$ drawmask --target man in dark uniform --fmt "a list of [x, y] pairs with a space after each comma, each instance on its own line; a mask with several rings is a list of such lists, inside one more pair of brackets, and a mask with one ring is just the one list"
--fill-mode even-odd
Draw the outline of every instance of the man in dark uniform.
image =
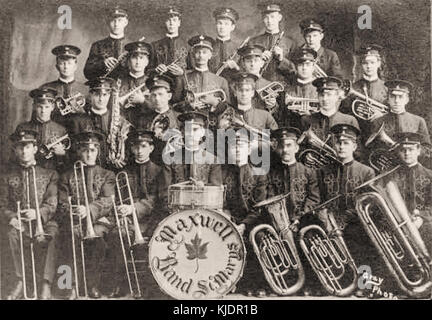
[[[120, 64], [119, 66], [119, 58], [122, 62], [127, 57], [123, 50], [125, 43], [129, 43], [125, 39], [124, 31], [128, 24], [128, 15], [126, 11], [118, 7], [116, 7], [109, 10], [107, 18], [107, 22], [110, 30], [110, 35], [107, 37], [92, 44], [89, 55], [84, 68], [84, 75], [89, 80], [96, 78], [96, 77], [107, 76], [114, 78], [118, 77], [119, 73], [124, 72], [124, 67]], [[113, 71], [107, 74], [109, 70]]]
[[[49, 88], [45, 89], [35, 89], [31, 91], [29, 95], [33, 98], [33, 111], [31, 121], [22, 123], [17, 126], [17, 130], [29, 129], [38, 132], [37, 141], [41, 144], [37, 156], [38, 164], [43, 167], [49, 169], [55, 169], [58, 171], [63, 171], [69, 164], [69, 155], [66, 149], [67, 144], [71, 142], [66, 141], [58, 143], [53, 146], [48, 150], [46, 146], [51, 144], [60, 138], [66, 136], [67, 134], [66, 128], [59, 124], [51, 120], [54, 107], [54, 100], [57, 94], [57, 92], [52, 89]], [[52, 153], [52, 157], [47, 158], [49, 153]]]
[[179, 9], [173, 6], [169, 6], [164, 14], [164, 20], [167, 32], [165, 37], [152, 43], [154, 53], [151, 65], [160, 74], [167, 72], [172, 76], [181, 76], [184, 69], [191, 67], [190, 58], [188, 52], [188, 45], [186, 39], [179, 35], [179, 30], [181, 23], [181, 13]]
[[[36, 263], [35, 267], [36, 273], [42, 281], [42, 291], [37, 293], [41, 299], [51, 299], [51, 286], [55, 276], [56, 250], [58, 231], [58, 226], [54, 219], [57, 206], [57, 187], [58, 175], [55, 170], [41, 168], [36, 162], [37, 144], [37, 132], [30, 130], [18, 130], [10, 136], [18, 162], [10, 165], [8, 171], [0, 179], [0, 203], [1, 221], [6, 228], [16, 275], [18, 281], [7, 300], [15, 300], [23, 297], [23, 280], [19, 235], [23, 230], [23, 238], [24, 248], [29, 248], [29, 241], [33, 242]], [[33, 278], [28, 268], [31, 264], [31, 258], [24, 249], [26, 265], [26, 280], [27, 284], [31, 283]], [[36, 222], [38, 211], [42, 222], [43, 230], [46, 235], [36, 236]], [[22, 224], [20, 229], [17, 214], [17, 202], [20, 202]], [[29, 239], [29, 223], [33, 219], [32, 228], [33, 239]]]
[[[148, 90], [145, 83], [148, 78], [146, 73], [146, 69], [151, 58], [152, 48], [150, 44], [142, 41], [129, 43], [125, 46], [125, 50], [129, 52], [127, 60], [128, 72], [120, 75], [120, 85], [119, 96], [122, 112], [126, 117], [127, 120], [131, 122], [138, 113], [141, 108], [148, 108]], [[142, 88], [137, 90], [130, 96], [130, 92], [140, 86]], [[129, 95], [126, 100], [125, 95]]]
[[220, 74], [223, 77], [229, 81], [233, 73], [240, 68], [235, 60], [229, 59], [237, 50], [239, 43], [234, 42], [231, 38], [231, 33], [235, 30], [236, 24], [239, 18], [237, 11], [232, 8], [220, 7], [215, 9], [213, 13], [216, 23], [216, 28], [217, 36], [214, 44], [213, 55], [209, 62], [209, 70], [215, 74], [225, 63], [226, 67]]
[[310, 48], [317, 52], [317, 65], [325, 72], [327, 76], [343, 77], [343, 74], [338, 56], [336, 52], [327, 48], [324, 48], [321, 44], [321, 42], [324, 37], [324, 29], [320, 23], [315, 19], [308, 18], [304, 20], [300, 23], [300, 27], [305, 41], [305, 46]]
[[[141, 232], [144, 236], [145, 242], [148, 245], [148, 241], [157, 225], [165, 216], [164, 206], [162, 202], [163, 194], [167, 192], [167, 187], [161, 183], [162, 174], [162, 168], [150, 160], [150, 155], [154, 148], [154, 136], [151, 131], [139, 130], [134, 130], [129, 133], [127, 143], [131, 150], [133, 159], [124, 169], [128, 177], [131, 193], [133, 200], [133, 205], [124, 204], [117, 207], [120, 217], [127, 216], [130, 236], [133, 243], [135, 236], [135, 230], [132, 223], [132, 213], [135, 209]], [[115, 229], [110, 232], [110, 243], [109, 247], [113, 248], [113, 252], [115, 256], [114, 267], [112, 274], [115, 278], [116, 283], [110, 296], [111, 298], [123, 296], [123, 287], [125, 278], [124, 273], [124, 262], [122, 256], [119, 239], [118, 230]], [[135, 257], [148, 261], [148, 257], [143, 257], [142, 253], [146, 247], [141, 246], [134, 250]], [[144, 299], [148, 294], [147, 285], [140, 286]], [[121, 192], [123, 200], [129, 197], [124, 188]], [[142, 270], [147, 267], [137, 263], [137, 267], [138, 271]], [[126, 231], [122, 229], [123, 238], [126, 237]], [[127, 242], [125, 238], [126, 252], [128, 249]], [[146, 269], [148, 274], [150, 274], [150, 269]], [[148, 278], [144, 275], [146, 282], [148, 282]]]
[[[115, 223], [112, 217], [112, 210], [113, 206], [111, 197], [115, 194], [115, 177], [114, 173], [101, 167], [96, 164], [103, 135], [95, 131], [89, 131], [77, 134], [74, 138], [77, 144], [77, 152], [78, 160], [82, 161], [84, 168], [84, 173], [85, 177], [81, 177], [81, 172], [79, 168], [77, 173], [79, 186], [76, 184], [74, 170], [73, 168], [61, 175], [59, 183], [59, 206], [60, 222], [64, 230], [64, 234], [68, 234], [69, 241], [63, 242], [67, 247], [62, 249], [67, 251], [72, 259], [71, 247], [68, 247], [67, 243], [71, 245], [70, 222], [69, 218], [70, 212], [68, 197], [72, 197], [71, 204], [78, 206], [73, 209], [74, 218], [88, 219], [87, 214], [87, 209], [89, 210], [93, 226], [95, 233], [98, 238], [90, 240], [84, 242], [87, 284], [90, 289], [89, 296], [93, 298], [100, 298], [101, 296], [99, 289], [101, 277], [102, 267], [105, 259], [106, 243], [106, 236]], [[76, 246], [78, 252], [80, 237], [81, 232], [76, 221], [74, 223], [74, 234]], [[87, 193], [89, 208], [86, 208], [83, 198], [85, 200], [84, 192]], [[78, 293], [74, 289], [71, 294], [71, 299], [75, 298]], [[86, 186], [85, 192], [82, 186], [82, 179], [85, 178]], [[81, 267], [78, 267], [79, 280], [83, 275], [81, 273]], [[87, 234], [88, 230], [83, 230], [83, 235]], [[86, 225], [86, 220], [83, 220], [83, 226]], [[79, 204], [77, 198], [81, 199]], [[77, 278], [73, 281], [79, 281]]]
[[[271, 60], [265, 71], [262, 74], [264, 78], [273, 81], [283, 81], [283, 77], [278, 70], [279, 65], [284, 65], [284, 70], [290, 70], [294, 71], [294, 67], [289, 58], [290, 54], [297, 46], [294, 40], [284, 35], [277, 46], [276, 44], [281, 32], [279, 24], [283, 17], [280, 4], [273, 3], [269, 3], [258, 6], [262, 13], [263, 22], [265, 27], [265, 33], [254, 37], [250, 40], [249, 44], [259, 44], [265, 48], [263, 55], [265, 61]], [[273, 51], [269, 51], [273, 48], [274, 45]]]
[[[72, 113], [83, 112], [83, 107], [84, 107], [88, 90], [84, 84], [75, 80], [75, 75], [78, 65], [77, 58], [81, 51], [78, 47], [70, 45], [61, 45], [52, 49], [52, 53], [56, 56], [56, 68], [59, 73], [59, 77], [57, 80], [43, 84], [40, 88], [51, 88], [57, 91], [57, 96], [66, 99], [74, 96], [78, 97], [69, 100], [69, 102], [72, 107]], [[57, 108], [53, 111], [52, 118], [53, 120], [63, 125], [68, 121], [70, 114], [65, 115], [63, 116]]]

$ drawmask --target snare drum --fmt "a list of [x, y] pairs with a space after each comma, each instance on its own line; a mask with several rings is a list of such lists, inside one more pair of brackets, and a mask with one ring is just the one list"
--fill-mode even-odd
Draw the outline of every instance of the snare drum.
[[157, 227], [150, 241], [149, 248], [149, 261], [151, 271], [161, 290], [172, 297], [178, 299], [209, 299], [220, 298], [231, 292], [242, 276], [246, 252], [243, 240], [235, 225], [225, 215], [213, 210], [204, 209], [200, 208], [178, 212], [167, 217]]
[[224, 186], [210, 186], [198, 187], [194, 185], [176, 184], [168, 187], [168, 200], [169, 208], [174, 211], [180, 211], [186, 209], [202, 208], [215, 209], [223, 209], [224, 193], [225, 189]]

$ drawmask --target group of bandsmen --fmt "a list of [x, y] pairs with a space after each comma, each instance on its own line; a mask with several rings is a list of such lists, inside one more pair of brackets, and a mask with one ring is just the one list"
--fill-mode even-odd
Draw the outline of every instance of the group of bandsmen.
[[[306, 43], [300, 47], [279, 29], [283, 15], [281, 5], [269, 2], [261, 7], [264, 33], [250, 38], [241, 45], [230, 38], [241, 18], [233, 8], [218, 8], [213, 12], [217, 39], [202, 34], [191, 37], [181, 33], [182, 13], [175, 7], [166, 8], [165, 16], [166, 37], [152, 43], [141, 41], [127, 42], [125, 32], [128, 22], [128, 12], [118, 7], [110, 9], [106, 20], [110, 31], [109, 36], [92, 44], [83, 72], [88, 81], [83, 85], [75, 80], [81, 49], [72, 45], [59, 45], [53, 49], [59, 76], [57, 80], [39, 86], [29, 94], [34, 103], [31, 121], [19, 124], [10, 138], [14, 151], [0, 182], [0, 210], [18, 280], [8, 299], [22, 298], [23, 286], [19, 239], [22, 230], [25, 241], [34, 241], [42, 299], [50, 299], [60, 254], [72, 266], [70, 212], [73, 203], [73, 216], [85, 222], [91, 216], [98, 239], [85, 247], [89, 294], [92, 298], [100, 298], [101, 275], [106, 263], [110, 263], [113, 276], [111, 298], [125, 294], [125, 280], [111, 196], [116, 195], [116, 172], [127, 171], [142, 234], [147, 237], [168, 213], [168, 186], [189, 180], [198, 186], [226, 185], [224, 208], [249, 243], [248, 234], [252, 227], [270, 219], [253, 208], [254, 204], [275, 195], [288, 193], [287, 206], [294, 232], [311, 222], [329, 225], [325, 218], [306, 213], [321, 203], [341, 193], [345, 195], [327, 207], [334, 215], [357, 265], [375, 265], [377, 255], [357, 217], [355, 207], [356, 187], [380, 173], [370, 167], [369, 156], [379, 146], [379, 141], [365, 147], [365, 141], [384, 126], [383, 130], [396, 143], [388, 150], [402, 167], [390, 176], [396, 181], [414, 221], [430, 250], [432, 229], [432, 173], [426, 147], [431, 141], [424, 119], [407, 111], [412, 84], [403, 80], [385, 81], [379, 77], [383, 48], [367, 44], [358, 54], [364, 74], [352, 87], [375, 101], [388, 105], [387, 113], [368, 122], [357, 118], [351, 112], [352, 94], [347, 96], [338, 54], [320, 45], [326, 28], [315, 19], [306, 19], [299, 24]], [[204, 130], [233, 129], [237, 138], [226, 147], [235, 162], [224, 164], [203, 146]], [[238, 290], [251, 295], [264, 296], [270, 292], [263, 278], [262, 271], [249, 247], [246, 268]], [[297, 140], [307, 129], [332, 149], [337, 160], [317, 167], [311, 153], [299, 158], [299, 154], [309, 147]], [[263, 148], [265, 140], [258, 132], [269, 129], [272, 148], [269, 173], [257, 174], [249, 158], [253, 148]], [[33, 221], [40, 215], [45, 234], [37, 234], [30, 240], [27, 221]], [[188, 162], [166, 164], [163, 156], [177, 149]], [[295, 110], [288, 107], [292, 97], [309, 99], [306, 108]], [[320, 294], [316, 278], [311, 278], [304, 288], [304, 294]], [[131, 216], [134, 207], [123, 204], [118, 207], [119, 214]], [[120, 162], [113, 161], [110, 155], [115, 147], [123, 157]], [[77, 171], [83, 173], [87, 196], [76, 177]], [[65, 115], [59, 111], [65, 104], [75, 110]], [[176, 129], [181, 139], [165, 134]], [[107, 252], [111, 252], [112, 261], [106, 261]], [[19, 209], [23, 224], [19, 223], [17, 215]], [[282, 91], [273, 83], [282, 84]], [[82, 236], [76, 227], [76, 237]]]

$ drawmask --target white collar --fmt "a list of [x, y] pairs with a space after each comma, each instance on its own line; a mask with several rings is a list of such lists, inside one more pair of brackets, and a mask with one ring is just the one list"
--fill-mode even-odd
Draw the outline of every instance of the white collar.
[[312, 49], [317, 52], [321, 49], [322, 45], [321, 47], [321, 43], [317, 49], [310, 47]]
[[390, 109], [390, 113], [397, 114], [402, 114], [406, 112], [406, 111], [405, 107], [402, 111], [398, 112], [396, 112]]
[[137, 79], [142, 77], [146, 74], [143, 72], [139, 75], [135, 75], [130, 72], [129, 73], [129, 74], [132, 78]]
[[247, 105], [243, 105], [237, 104], [237, 108], [240, 110], [245, 111], [250, 110], [252, 107], [252, 103], [251, 103]]
[[369, 77], [364, 74], [363, 75], [363, 79], [369, 82], [372, 82], [378, 80], [378, 75], [375, 75], [371, 77]]
[[231, 37], [229, 36], [226, 38], [222, 38], [218, 36], [217, 35], [217, 39], [223, 42], [225, 42], [231, 40]]
[[59, 79], [59, 81], [64, 83], [67, 84], [71, 83], [75, 81], [75, 80], [73, 77], [71, 80], [67, 80], [61, 77], [59, 77], [58, 81]]
[[36, 166], [36, 160], [33, 160], [33, 161], [27, 164], [20, 163], [20, 166], [26, 169], [32, 167], [32, 166]]
[[280, 29], [279, 29], [275, 32], [271, 32], [267, 30], [265, 32], [271, 35], [274, 35], [280, 33]]
[[201, 68], [195, 67], [195, 70], [200, 72], [204, 72], [208, 71], [208, 66], [204, 67], [206, 68]]
[[92, 112], [98, 115], [103, 115], [107, 113], [108, 111], [108, 109], [106, 108], [103, 110], [95, 110], [92, 106], [91, 110]]
[[282, 161], [283, 164], [289, 166], [290, 166], [296, 163], [296, 159], [292, 160], [294, 161], [288, 162]]
[[326, 111], [321, 108], [320, 107], [320, 112], [324, 115], [328, 117], [330, 117], [334, 115], [334, 114], [338, 112], [338, 108], [334, 108], [336, 109], [330, 111]]
[[175, 38], [179, 36], [179, 35], [178, 31], [176, 34], [170, 34], [166, 33], [166, 37], [171, 39]]
[[119, 40], [117, 39], [123, 39], [124, 37], [124, 33], [120, 35], [115, 35], [111, 33], [110, 33], [109, 37], [113, 39]]
[[305, 80], [298, 78], [297, 77], [297, 82], [301, 83], [302, 84], [306, 84], [311, 83], [314, 79], [315, 81], [315, 77], [312, 77], [312, 78]]
[[145, 160], [141, 161], [139, 161], [135, 159], [135, 163], [140, 164], [144, 164], [148, 162], [150, 158], [148, 156]]
[[169, 110], [169, 106], [168, 104], [165, 108], [160, 111], [161, 110], [154, 109], [156, 113], [161, 114], [162, 114], [168, 111]]

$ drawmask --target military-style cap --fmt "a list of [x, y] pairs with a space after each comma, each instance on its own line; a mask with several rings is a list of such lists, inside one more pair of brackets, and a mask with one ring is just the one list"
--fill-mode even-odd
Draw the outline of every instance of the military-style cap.
[[342, 88], [343, 82], [339, 78], [333, 77], [322, 77], [314, 80], [312, 83], [317, 89], [318, 91], [331, 90], [337, 90]]
[[188, 44], [193, 48], [200, 47], [206, 47], [210, 49], [211, 50], [213, 50], [214, 41], [211, 37], [204, 35], [198, 35], [193, 37], [188, 40]]
[[311, 18], [307, 18], [307, 19], [302, 20], [299, 25], [303, 33], [306, 33], [312, 31], [318, 31], [323, 32], [324, 30], [322, 24], [315, 19]]
[[75, 134], [73, 138], [77, 145], [92, 145], [90, 144], [99, 145], [104, 140], [105, 136], [102, 132], [94, 130], [87, 130], [89, 131], [85, 131]]
[[226, 18], [232, 20], [235, 24], [237, 20], [238, 22], [239, 16], [239, 15], [236, 10], [232, 9], [234, 8], [222, 7], [218, 7], [220, 8], [215, 9], [213, 13], [213, 17], [217, 20], [217, 19], [221, 19]]
[[136, 42], [132, 42], [125, 45], [125, 50], [132, 54], [133, 53], [142, 53], [148, 55], [146, 56], [150, 56], [152, 52], [152, 48], [151, 44], [142, 41], [138, 41]]
[[143, 142], [148, 142], [153, 144], [154, 142], [154, 134], [152, 131], [137, 129], [139, 130], [132, 130], [128, 135], [127, 141], [132, 145], [137, 144]]
[[29, 96], [35, 100], [39, 100], [43, 99], [48, 100], [55, 100], [56, 96], [57, 96], [57, 92], [55, 89], [47, 87], [48, 88], [38, 88], [30, 91]]
[[233, 75], [232, 80], [236, 85], [245, 84], [255, 84], [259, 77], [251, 73], [245, 72], [238, 72]]
[[203, 126], [207, 126], [208, 119], [207, 115], [201, 112], [197, 111], [189, 111], [181, 114], [177, 117], [179, 121], [185, 123], [185, 122], [189, 122], [193, 124], [199, 124]]
[[259, 9], [263, 14], [273, 12], [281, 12], [282, 6], [280, 3], [272, 2], [267, 2], [269, 3], [259, 4], [258, 7]]
[[108, 10], [108, 12], [107, 16], [112, 19], [118, 17], [128, 17], [127, 11], [123, 9], [118, 6], [115, 6], [115, 7]]
[[71, 57], [76, 58], [81, 52], [81, 51], [78, 47], [71, 45], [61, 45], [54, 48], [53, 48], [51, 52], [56, 56], [59, 57]]
[[317, 52], [314, 50], [310, 48], [305, 48], [300, 48], [294, 51], [292, 57], [292, 61], [296, 63], [300, 63], [306, 61], [315, 61], [317, 57]]
[[340, 124], [336, 124], [330, 128], [330, 132], [340, 139], [345, 139], [343, 138], [350, 139], [356, 141], [357, 138], [360, 134], [360, 129], [357, 124], [352, 124], [338, 123]]
[[90, 80], [85, 83], [85, 85], [89, 86], [90, 90], [94, 90], [101, 89], [111, 90], [114, 83], [114, 81], [112, 78], [104, 77], [98, 77], [94, 79], [92, 79]]
[[169, 76], [163, 75], [155, 75], [155, 76], [146, 80], [146, 85], [149, 90], [153, 90], [152, 89], [161, 87], [165, 88], [169, 91], [171, 91], [171, 87], [173, 86], [173, 81]]
[[271, 134], [271, 138], [277, 139], [279, 141], [291, 139], [292, 140], [297, 140], [301, 134], [300, 130], [294, 127], [282, 127], [280, 128], [272, 131]]
[[382, 55], [380, 54], [383, 49], [383, 47], [375, 44], [370, 44], [372, 45], [361, 47], [360, 50], [356, 53], [359, 55], [363, 58], [367, 57], [368, 56], [374, 56], [379, 57]]
[[404, 144], [416, 144], [418, 145], [423, 143], [424, 142], [424, 138], [423, 135], [420, 134], [415, 132], [400, 132], [396, 134], [395, 137], [396, 140], [399, 145], [400, 146]]
[[16, 130], [14, 133], [9, 136], [9, 138], [13, 144], [26, 143], [30, 142], [37, 143], [37, 138], [38, 134], [35, 130], [27, 129], [19, 129], [21, 130]]
[[413, 89], [413, 85], [409, 82], [404, 80], [389, 80], [391, 81], [387, 81], [384, 83], [386, 87], [388, 87], [390, 93], [394, 95], [401, 95], [404, 93], [409, 93]]
[[249, 44], [245, 46], [242, 46], [244, 47], [238, 49], [238, 54], [243, 58], [251, 56], [257, 56], [261, 57], [265, 49], [263, 46], [255, 44]]
[[174, 6], [169, 6], [164, 13], [166, 17], [170, 17], [175, 16], [181, 17], [181, 12], [179, 8]]

